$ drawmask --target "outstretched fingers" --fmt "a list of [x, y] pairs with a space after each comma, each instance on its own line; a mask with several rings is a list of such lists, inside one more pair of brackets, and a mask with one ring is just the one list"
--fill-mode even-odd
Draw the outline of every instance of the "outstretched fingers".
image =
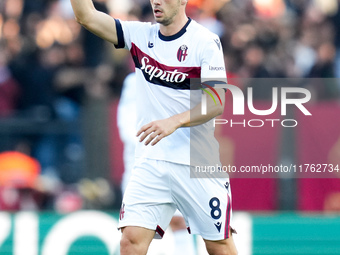
[[140, 136], [139, 142], [141, 142], [145, 141], [144, 145], [148, 145], [151, 143], [152, 147], [153, 146], [159, 142], [163, 137], [165, 137], [161, 128], [156, 124], [152, 122], [151, 123], [144, 125], [137, 133], [137, 137]]
[[140, 137], [139, 142], [141, 142], [145, 141], [144, 145], [149, 145], [150, 143], [153, 147], [155, 145], [165, 137], [169, 135], [174, 132], [177, 129], [174, 125], [174, 123], [167, 119], [163, 119], [165, 120], [160, 120], [151, 122], [141, 127], [140, 129], [137, 133], [137, 137]]

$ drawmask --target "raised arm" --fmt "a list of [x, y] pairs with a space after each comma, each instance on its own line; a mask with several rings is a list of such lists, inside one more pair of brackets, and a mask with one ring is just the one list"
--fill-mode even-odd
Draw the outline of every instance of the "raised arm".
[[116, 45], [118, 44], [118, 40], [117, 36], [116, 25], [114, 18], [102, 12], [97, 11], [94, 6], [92, 0], [71, 0], [72, 7], [74, 11], [77, 22], [84, 26], [88, 30], [100, 37]]

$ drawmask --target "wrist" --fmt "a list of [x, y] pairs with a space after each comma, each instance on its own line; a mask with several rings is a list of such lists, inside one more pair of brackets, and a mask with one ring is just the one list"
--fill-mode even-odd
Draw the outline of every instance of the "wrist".
[[190, 123], [190, 120], [188, 115], [187, 117], [187, 113], [182, 113], [180, 114], [174, 115], [173, 117], [176, 124], [176, 128], [185, 127]]

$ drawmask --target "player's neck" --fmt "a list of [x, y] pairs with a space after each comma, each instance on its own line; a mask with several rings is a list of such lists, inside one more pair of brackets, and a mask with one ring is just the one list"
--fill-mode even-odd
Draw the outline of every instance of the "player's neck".
[[170, 36], [174, 35], [180, 31], [185, 25], [188, 21], [188, 17], [184, 14], [179, 17], [175, 19], [174, 20], [170, 25], [165, 26], [161, 24], [160, 25], [160, 31], [162, 35], [166, 36]]

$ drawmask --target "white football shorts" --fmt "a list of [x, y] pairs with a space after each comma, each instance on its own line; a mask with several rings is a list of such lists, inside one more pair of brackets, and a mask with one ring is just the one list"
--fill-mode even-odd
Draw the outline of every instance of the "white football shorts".
[[187, 165], [183, 165], [170, 162], [150, 159], [137, 159], [134, 170], [124, 195], [120, 214], [120, 218], [118, 228], [129, 226], [137, 226], [151, 229], [156, 231], [155, 238], [161, 238], [169, 224], [173, 215], [177, 209], [182, 213], [188, 228], [189, 233], [201, 235], [205, 240], [220, 240], [229, 238], [230, 223], [232, 211], [231, 206], [231, 194], [229, 178], [190, 178], [190, 167]]

